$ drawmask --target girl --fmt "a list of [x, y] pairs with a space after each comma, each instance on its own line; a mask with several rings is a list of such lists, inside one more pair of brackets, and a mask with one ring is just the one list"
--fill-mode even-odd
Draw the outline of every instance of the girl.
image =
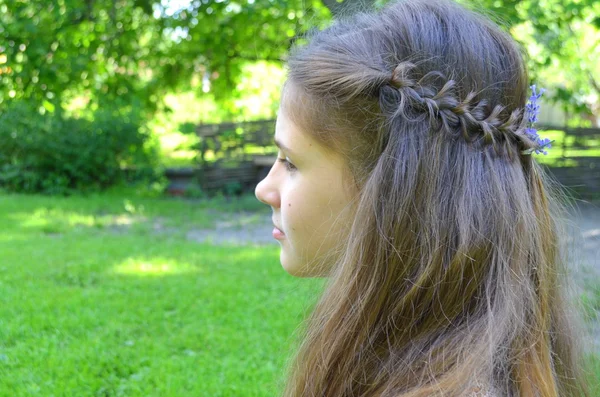
[[448, 0], [410, 0], [390, 3], [379, 12], [357, 14], [313, 35], [306, 45], [294, 49], [288, 60], [289, 74], [282, 95], [275, 136], [280, 158], [256, 189], [257, 198], [273, 208], [274, 235], [281, 244], [281, 264], [291, 275], [328, 277], [328, 284], [315, 307], [285, 387], [284, 396], [496, 396], [570, 396], [589, 395], [579, 365], [578, 338], [563, 284], [566, 276], [558, 221], [565, 213], [540, 166], [531, 155], [541, 144], [526, 132], [525, 106], [528, 95], [528, 79], [521, 52], [511, 37], [486, 18]]

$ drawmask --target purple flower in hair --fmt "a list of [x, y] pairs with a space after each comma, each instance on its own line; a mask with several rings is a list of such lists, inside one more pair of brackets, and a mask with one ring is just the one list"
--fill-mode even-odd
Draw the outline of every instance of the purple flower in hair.
[[529, 154], [534, 150], [536, 154], [543, 153], [545, 156], [547, 153], [546, 148], [551, 148], [551, 141], [547, 138], [541, 138], [533, 125], [538, 121], [538, 116], [540, 107], [537, 101], [546, 90], [542, 88], [537, 92], [535, 84], [530, 86], [532, 94], [525, 108], [527, 114], [528, 126], [525, 130], [525, 134], [532, 140], [536, 142], [537, 148], [524, 151], [525, 154]]

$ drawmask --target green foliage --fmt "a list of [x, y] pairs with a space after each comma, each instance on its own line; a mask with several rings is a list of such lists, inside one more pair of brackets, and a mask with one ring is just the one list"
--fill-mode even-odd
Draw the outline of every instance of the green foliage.
[[81, 191], [103, 189], [116, 183], [125, 181], [124, 167], [136, 167], [134, 178], [146, 177], [153, 178], [156, 165], [156, 149], [149, 139], [148, 134], [141, 131], [140, 121], [133, 115], [106, 108], [95, 111], [93, 120], [66, 118], [57, 113], [48, 113], [42, 114], [28, 101], [13, 101], [0, 115], [0, 184], [8, 190], [22, 192], [42, 192], [48, 194], [67, 194], [77, 190]]
[[[177, 9], [167, 9], [163, 6], [157, 6], [166, 30], [173, 37], [174, 45], [170, 46], [167, 64], [170, 71], [164, 75], [171, 76], [173, 86], [179, 89], [188, 89], [190, 80], [196, 77], [201, 81], [197, 85], [199, 94], [213, 98], [218, 104], [220, 111], [225, 111], [228, 119], [239, 118], [252, 119], [262, 112], [250, 111], [240, 107], [240, 103], [262, 87], [260, 73], [248, 70], [252, 64], [259, 65], [263, 71], [272, 68], [281, 69], [290, 46], [311, 28], [325, 26], [331, 19], [331, 14], [320, 0], [256, 0], [244, 2], [192, 1]], [[271, 79], [281, 80], [281, 71], [269, 74]]]
[[[212, 93], [222, 107], [235, 114], [235, 103], [246, 93], [240, 84], [244, 62], [264, 60], [278, 62], [284, 58], [291, 45], [302, 38], [302, 34], [313, 27], [323, 27], [330, 23], [332, 15], [339, 16], [351, 12], [354, 7], [350, 1], [316, 0], [301, 3], [295, 0], [258, 1], [243, 4], [211, 1], [195, 2], [173, 13], [164, 23], [170, 29], [180, 29], [184, 38], [180, 40], [173, 55], [181, 62], [195, 64], [200, 73], [209, 77]], [[527, 59], [531, 80], [548, 89], [548, 98], [563, 105], [565, 111], [600, 116], [600, 70], [597, 66], [600, 62], [600, 1], [590, 0], [458, 0], [489, 15], [508, 30], [523, 46], [528, 53]], [[381, 7], [387, 0], [366, 0], [354, 3]]]
[[[12, 101], [30, 100], [49, 113], [68, 112], [67, 105], [84, 97], [82, 116], [90, 119], [100, 109], [134, 105], [141, 119], [148, 121], [163, 109], [167, 112], [163, 100], [167, 93], [188, 91], [202, 101], [202, 105], [186, 110], [190, 116], [184, 121], [194, 123], [271, 118], [276, 110], [279, 87], [285, 76], [282, 67], [289, 48], [311, 29], [328, 26], [333, 15], [343, 14], [353, 8], [350, 0], [257, 0], [239, 3], [213, 0], [181, 2], [106, 0], [83, 1], [77, 0], [0, 0], [0, 108]], [[527, 49], [531, 80], [549, 89], [547, 97], [563, 104], [567, 111], [599, 115], [600, 109], [600, 2], [593, 0], [459, 0], [486, 12], [492, 13]], [[366, 0], [359, 3], [381, 7], [387, 0]]]
[[[0, 28], [0, 103], [12, 99], [30, 98], [39, 102], [48, 101], [58, 107], [62, 105], [64, 97], [71, 92], [88, 92], [92, 100], [89, 106], [98, 107], [101, 99], [115, 98], [130, 99], [136, 97], [145, 103], [145, 109], [152, 109], [156, 106], [158, 89], [167, 87], [167, 82], [161, 80], [159, 61], [162, 57], [165, 45], [161, 39], [163, 25], [151, 15], [151, 1], [86, 1], [62, 0], [40, 1], [0, 0], [0, 13], [2, 17]], [[144, 71], [155, 68], [154, 76], [148, 77]]]
[[[92, 98], [91, 106], [98, 106], [102, 98], [138, 98], [150, 110], [155, 109], [163, 93], [188, 88], [192, 78], [207, 79], [210, 91], [222, 107], [236, 112], [236, 103], [247, 92], [247, 85], [242, 84], [244, 64], [265, 61], [281, 65], [290, 46], [311, 28], [324, 26], [330, 22], [332, 14], [342, 13], [349, 3], [330, 0], [257, 0], [252, 2], [236, 3], [209, 1], [192, 1], [179, 8], [148, 0], [138, 0], [133, 2], [100, 0], [84, 2], [69, 0], [34, 1], [0, 0], [0, 11], [3, 16], [0, 30], [0, 102], [13, 98], [31, 98], [59, 105], [75, 93], [87, 92]], [[594, 0], [546, 0], [540, 3], [529, 0], [461, 0], [466, 4], [474, 5], [481, 11], [494, 13], [497, 19], [510, 29], [525, 25], [531, 27], [531, 34], [516, 34], [526, 47], [535, 44], [540, 51], [531, 51], [530, 67], [536, 80], [539, 71], [558, 62], [568, 73], [563, 92], [555, 94], [556, 100], [568, 100], [573, 107], [586, 106], [583, 97], [596, 89], [588, 74], [598, 83], [597, 64], [598, 32], [600, 28], [600, 4]], [[591, 44], [591, 50], [578, 51], [580, 43]], [[373, 3], [379, 7], [386, 2], [377, 0]]]
[[91, 109], [103, 106], [101, 102], [118, 98], [142, 101], [144, 111], [152, 113], [162, 106], [160, 100], [166, 93], [189, 88], [192, 77], [208, 78], [211, 87], [209, 95], [215, 97], [223, 109], [235, 113], [237, 100], [243, 96], [244, 88], [237, 89], [245, 64], [260, 61], [269, 61], [280, 65], [289, 47], [296, 37], [312, 27], [328, 20], [328, 10], [317, 0], [258, 0], [244, 4], [212, 1], [192, 1], [183, 9], [167, 9], [166, 3], [147, 0], [98, 0], [85, 2], [70, 0], [0, 0], [1, 23], [0, 28], [0, 103], [12, 99], [31, 98], [39, 102], [48, 101], [58, 108], [75, 95], [82, 94], [89, 96]]
[[478, 10], [488, 13], [511, 32], [514, 38], [521, 42], [528, 55], [527, 60], [531, 81], [549, 89], [546, 96], [551, 100], [562, 105], [566, 112], [587, 114], [600, 117], [600, 49], [600, 2], [593, 0], [458, 0], [466, 4], [477, 5]]
[[224, 186], [223, 190], [225, 195], [228, 196], [238, 195], [242, 194], [243, 190], [243, 187], [241, 183], [237, 182], [229, 182], [224, 185]]
[[196, 199], [203, 199], [208, 197], [208, 194], [198, 185], [193, 183], [189, 183], [186, 187], [184, 194], [185, 197]]

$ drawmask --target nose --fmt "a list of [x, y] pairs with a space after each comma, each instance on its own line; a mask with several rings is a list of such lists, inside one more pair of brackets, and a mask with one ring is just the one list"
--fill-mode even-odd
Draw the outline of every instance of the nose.
[[273, 175], [273, 171], [274, 167], [272, 167], [266, 177], [261, 181], [257, 185], [255, 189], [255, 195], [258, 200], [265, 204], [270, 206], [274, 208], [280, 208], [280, 196], [277, 185], [276, 181]]

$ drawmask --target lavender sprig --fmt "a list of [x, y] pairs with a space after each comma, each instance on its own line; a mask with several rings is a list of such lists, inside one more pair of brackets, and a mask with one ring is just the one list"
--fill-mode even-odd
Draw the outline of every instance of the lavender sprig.
[[528, 126], [525, 130], [525, 134], [532, 140], [536, 142], [537, 148], [533, 148], [523, 151], [524, 154], [531, 154], [534, 150], [536, 154], [542, 153], [547, 156], [547, 151], [543, 149], [552, 147], [551, 143], [554, 142], [546, 138], [541, 138], [538, 133], [536, 128], [533, 127], [538, 120], [539, 109], [540, 107], [537, 101], [546, 90], [542, 87], [537, 93], [536, 88], [536, 84], [530, 86], [532, 94], [525, 108], [526, 110], [528, 122]]

